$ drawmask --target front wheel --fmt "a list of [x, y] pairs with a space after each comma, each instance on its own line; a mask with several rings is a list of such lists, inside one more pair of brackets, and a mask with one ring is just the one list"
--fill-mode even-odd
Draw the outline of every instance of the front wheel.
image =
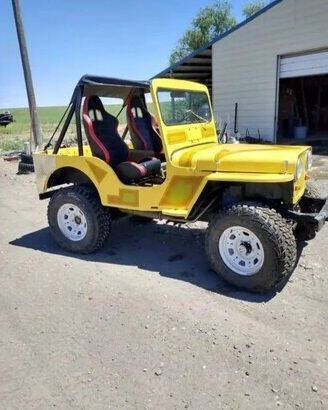
[[258, 204], [247, 203], [234, 205], [211, 218], [206, 237], [206, 251], [213, 270], [226, 281], [235, 286], [259, 293], [264, 293], [273, 290], [280, 281], [291, 274], [295, 266], [297, 251], [295, 238], [291, 228], [286, 222], [283, 217], [274, 210]]
[[110, 215], [101, 204], [99, 199], [96, 194], [91, 188], [84, 186], [77, 186], [70, 188], [59, 189], [51, 198], [48, 207], [48, 220], [51, 232], [56, 242], [63, 248], [72, 252], [85, 253], [83, 254], [91, 253], [100, 248], [109, 237], [111, 225]]
[[[319, 213], [322, 208], [325, 199], [319, 188], [311, 181], [309, 181], [306, 188], [303, 196], [299, 204], [299, 208], [302, 213]], [[315, 238], [316, 232], [314, 228], [299, 223], [295, 230], [295, 234], [297, 241], [302, 242], [311, 240]]]

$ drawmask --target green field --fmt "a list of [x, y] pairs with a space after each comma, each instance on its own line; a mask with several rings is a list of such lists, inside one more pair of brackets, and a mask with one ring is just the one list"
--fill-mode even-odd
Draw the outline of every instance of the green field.
[[[15, 122], [5, 127], [0, 127], [0, 152], [22, 150], [25, 141], [29, 141], [30, 137], [30, 117], [28, 108], [2, 108], [0, 112], [9, 111], [14, 115]], [[42, 135], [44, 143], [49, 139], [66, 108], [65, 106], [55, 106], [51, 107], [41, 107], [38, 109], [38, 113], [41, 126]], [[108, 105], [106, 107], [107, 111], [116, 116], [121, 108], [121, 105]], [[120, 124], [123, 125], [126, 123], [125, 110], [123, 110], [119, 117]], [[69, 137], [74, 137], [74, 121], [69, 130]]]

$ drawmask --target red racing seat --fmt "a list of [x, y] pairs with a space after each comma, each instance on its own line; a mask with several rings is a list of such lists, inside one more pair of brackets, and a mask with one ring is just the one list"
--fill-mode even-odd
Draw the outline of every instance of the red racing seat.
[[128, 97], [126, 113], [127, 117], [127, 122], [130, 133], [132, 143], [134, 148], [138, 150], [145, 150], [152, 151], [157, 154], [160, 154], [162, 150], [162, 142], [159, 134], [156, 128], [156, 119], [151, 115], [147, 109], [141, 96], [137, 95], [132, 95]]
[[157, 174], [160, 170], [161, 166], [161, 161], [155, 158], [145, 159], [138, 163], [129, 160], [129, 148], [121, 138], [118, 132], [118, 119], [107, 112], [98, 96], [91, 96], [85, 98], [83, 106], [83, 119], [85, 130], [93, 156], [100, 158], [113, 168], [121, 180], [126, 183], [130, 183], [137, 182], [146, 177]]

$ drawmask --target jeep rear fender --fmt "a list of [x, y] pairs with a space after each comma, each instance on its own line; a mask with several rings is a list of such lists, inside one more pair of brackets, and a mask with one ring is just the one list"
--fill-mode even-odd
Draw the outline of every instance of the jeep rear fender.
[[57, 186], [68, 183], [83, 183], [91, 184], [95, 187], [101, 196], [101, 191], [100, 186], [106, 176], [109, 178], [111, 174], [111, 170], [106, 163], [97, 158], [91, 157], [87, 158], [76, 156], [67, 156], [38, 153], [33, 155], [38, 191], [40, 195], [45, 194], [48, 189]]

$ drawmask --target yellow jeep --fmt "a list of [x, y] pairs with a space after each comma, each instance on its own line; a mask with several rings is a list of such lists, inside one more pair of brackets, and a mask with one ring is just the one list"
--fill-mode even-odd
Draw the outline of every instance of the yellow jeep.
[[[60, 132], [55, 144], [49, 142], [42, 151], [38, 150], [33, 156], [40, 199], [49, 198], [48, 219], [51, 233], [60, 246], [73, 252], [90, 253], [100, 248], [109, 237], [112, 219], [129, 214], [145, 219], [163, 219], [179, 223], [208, 221], [205, 249], [212, 269], [231, 284], [256, 292], [269, 291], [292, 273], [296, 263], [296, 239], [310, 240], [324, 224], [328, 216], [326, 203], [308, 182], [308, 174], [312, 161], [311, 147], [265, 145], [223, 144], [217, 134], [208, 91], [205, 86], [194, 82], [169, 79], [155, 79], [149, 82], [140, 82], [85, 75], [77, 84], [66, 113], [57, 128]], [[103, 102], [105, 98], [120, 99], [123, 107], [116, 116], [110, 113], [110, 105], [105, 108]], [[69, 147], [65, 142], [65, 136], [70, 125], [76, 127], [76, 143]], [[125, 110], [127, 127], [119, 132], [119, 116]]]

